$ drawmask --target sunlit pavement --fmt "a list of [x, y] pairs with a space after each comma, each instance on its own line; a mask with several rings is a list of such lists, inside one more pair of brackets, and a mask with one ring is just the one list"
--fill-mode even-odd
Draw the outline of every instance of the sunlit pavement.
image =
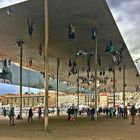
[[96, 121], [92, 121], [88, 118], [77, 118], [73, 121], [67, 121], [67, 116], [62, 116], [64, 117], [50, 117], [49, 120], [49, 128], [47, 133], [44, 132], [44, 130], [43, 119], [36, 119], [34, 117], [34, 121], [29, 123], [27, 121], [27, 117], [22, 120], [15, 120], [15, 126], [9, 126], [8, 123], [8, 118], [5, 118], [1, 117], [0, 120], [0, 140], [139, 140], [140, 138], [140, 117], [136, 117], [136, 125], [131, 125], [131, 120], [129, 119], [125, 119], [113, 118], [114, 119], [106, 118], [100, 118]]

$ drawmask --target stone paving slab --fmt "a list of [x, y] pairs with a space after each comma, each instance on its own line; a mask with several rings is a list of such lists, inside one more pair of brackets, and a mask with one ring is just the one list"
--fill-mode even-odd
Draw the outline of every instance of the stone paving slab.
[[44, 129], [44, 125], [43, 124], [44, 120], [34, 119], [34, 121], [29, 123], [28, 124], [27, 119], [19, 120], [15, 121], [16, 125], [14, 126], [9, 126], [8, 123], [8, 119], [5, 119], [1, 118], [0, 121], [0, 140], [140, 140], [140, 117], [136, 117], [136, 125], [132, 125], [130, 124], [131, 120], [129, 119], [125, 119], [113, 118], [114, 119], [106, 118], [100, 118], [96, 121], [92, 121], [87, 118], [77, 118], [76, 120], [72, 121], [67, 121], [67, 117], [50, 117], [49, 120], [49, 128], [48, 133], [45, 133], [43, 129]]

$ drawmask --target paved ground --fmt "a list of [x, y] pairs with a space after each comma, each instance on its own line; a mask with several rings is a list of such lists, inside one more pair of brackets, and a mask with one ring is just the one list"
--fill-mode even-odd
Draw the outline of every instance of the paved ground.
[[96, 121], [91, 121], [87, 118], [79, 118], [74, 121], [72, 121], [68, 122], [66, 117], [58, 117], [60, 118], [54, 117], [50, 117], [49, 122], [49, 130], [46, 134], [43, 130], [44, 126], [43, 125], [43, 120], [35, 119], [34, 118], [34, 122], [30, 123], [27, 122], [27, 119], [21, 120], [17, 120], [15, 126], [9, 126], [8, 124], [8, 120], [6, 119], [0, 118], [0, 140], [140, 140], [140, 117], [137, 117], [136, 121], [136, 125], [131, 125], [130, 123], [130, 119], [127, 120], [123, 119], [116, 118], [112, 119], [106, 118], [101, 118]]

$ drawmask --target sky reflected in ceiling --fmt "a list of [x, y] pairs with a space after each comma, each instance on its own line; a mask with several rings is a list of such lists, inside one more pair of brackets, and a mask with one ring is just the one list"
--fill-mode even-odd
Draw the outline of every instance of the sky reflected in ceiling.
[[[134, 61], [139, 58], [140, 58], [140, 40], [139, 36], [140, 28], [140, 0], [106, 0], [112, 13], [114, 18], [121, 33], [125, 42], [132, 57]], [[138, 64], [135, 63], [140, 73], [140, 60]]]
[[29, 1], [27, 0], [0, 0], [0, 9], [6, 7], [17, 4], [22, 2]]

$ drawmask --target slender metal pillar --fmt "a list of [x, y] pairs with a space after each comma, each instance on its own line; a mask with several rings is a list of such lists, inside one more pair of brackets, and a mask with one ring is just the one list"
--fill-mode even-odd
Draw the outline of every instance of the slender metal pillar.
[[20, 49], [20, 117], [22, 120], [22, 46], [24, 43], [24, 42], [20, 40], [16, 42], [18, 43], [17, 44]]
[[115, 67], [114, 65], [113, 74], [113, 106], [115, 109], [115, 96], [116, 88], [116, 84], [115, 71]]
[[3, 82], [4, 83], [6, 83], [6, 80], [4, 75]]
[[20, 45], [20, 116], [22, 119], [22, 45]]
[[39, 80], [38, 82], [39, 84], [39, 95], [41, 92], [41, 76], [39, 72], [39, 78], [38, 76]]
[[29, 100], [30, 88], [30, 70], [28, 70], [28, 101], [27, 105], [29, 108]]
[[125, 63], [123, 66], [123, 105], [125, 109], [125, 85], [126, 87], [125, 80]]
[[96, 40], [94, 41], [96, 41], [95, 50], [95, 119], [97, 119], [98, 115], [97, 116], [98, 104], [97, 91], [97, 52], [98, 52], [97, 48], [97, 44], [98, 40], [96, 36]]
[[60, 62], [60, 58], [57, 58], [57, 116], [59, 116], [59, 96], [58, 91], [59, 93], [58, 89], [59, 90], [58, 88], [58, 84], [59, 80], [58, 82], [59, 74], [59, 68]]
[[89, 92], [88, 94], [88, 107], [89, 105]]
[[30, 70], [28, 70], [28, 95], [30, 92]]
[[11, 107], [13, 107], [13, 98], [11, 98]]
[[44, 0], [44, 4], [45, 12], [44, 10], [45, 18], [45, 63], [44, 61], [45, 65], [45, 78], [44, 82], [45, 94], [45, 105], [44, 110], [45, 108], [44, 112], [45, 110], [44, 119], [44, 129], [46, 133], [48, 129], [48, 76], [49, 66], [48, 62], [49, 64], [48, 55], [48, 0]]
[[77, 69], [77, 107], [79, 113], [79, 69]]

